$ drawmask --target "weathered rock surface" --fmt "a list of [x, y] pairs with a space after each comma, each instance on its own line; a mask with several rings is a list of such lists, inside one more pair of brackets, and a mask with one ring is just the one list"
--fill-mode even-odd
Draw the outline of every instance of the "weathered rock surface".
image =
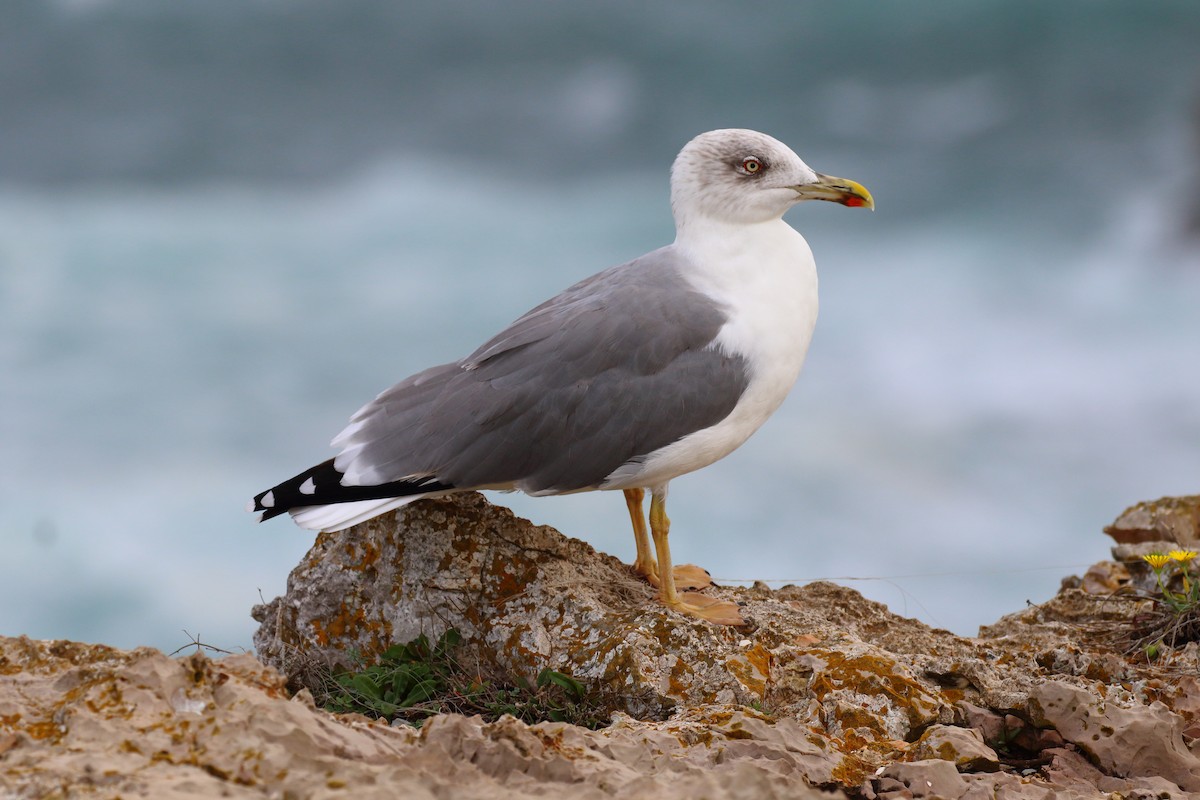
[[1117, 776], [1161, 777], [1187, 791], [1200, 793], [1200, 760], [1187, 749], [1182, 736], [1183, 719], [1157, 700], [1146, 706], [1124, 708], [1082, 688], [1059, 681], [1050, 681], [1034, 689], [1029, 702], [1030, 722], [1040, 727], [1052, 727], [1068, 742], [1074, 745], [1102, 770]]
[[722, 710], [651, 726], [625, 717], [600, 732], [552, 722], [529, 726], [508, 717], [491, 724], [453, 714], [432, 719], [420, 730], [377, 723], [355, 714], [336, 717], [315, 708], [306, 692], [289, 699], [281, 675], [245, 654], [212, 661], [199, 654], [175, 660], [149, 648], [126, 652], [102, 646], [0, 638], [0, 797], [201, 798], [324, 797], [387, 798], [524, 798], [528, 797], [629, 798], [828, 798], [827, 794], [805, 787], [801, 776], [820, 772], [826, 744], [794, 722], [769, 723], [747, 710]]
[[[914, 761], [925, 760], [939, 760], [951, 763], [961, 772], [994, 772], [1000, 769], [999, 758], [994, 750], [986, 744], [982, 732], [971, 728], [942, 725], [933, 725], [926, 730], [910, 750], [910, 756]], [[1001, 741], [999, 736], [992, 741]]]
[[[1118, 641], [1148, 600], [1124, 599], [1138, 565], [1103, 562], [1047, 602], [1005, 617], [970, 640], [899, 617], [850, 590], [822, 582], [772, 591], [764, 587], [707, 590], [741, 604], [747, 628], [716, 628], [664, 610], [625, 566], [582, 543], [516, 518], [475, 495], [421, 503], [340, 534], [323, 534], [290, 578], [288, 594], [254, 610], [261, 663], [249, 656], [171, 659], [153, 650], [120, 651], [98, 645], [0, 638], [0, 797], [364, 797], [467, 798], [574, 797], [1155, 798], [1200, 797], [1200, 760], [1193, 751], [1200, 724], [1200, 652], [1194, 644], [1152, 662], [1123, 655]], [[568, 673], [620, 701], [612, 725], [596, 732], [559, 723], [528, 725], [508, 717], [494, 723], [453, 715], [433, 717], [420, 731], [318, 710], [307, 692], [288, 692], [315, 665], [343, 665], [424, 633], [434, 637], [451, 626], [460, 631], [480, 661], [532, 678], [545, 666]]]
[[1104, 531], [1120, 544], [1134, 544], [1144, 542], [1166, 542], [1178, 547], [1193, 548], [1200, 544], [1200, 495], [1180, 497], [1167, 497], [1139, 503], [1127, 509]]

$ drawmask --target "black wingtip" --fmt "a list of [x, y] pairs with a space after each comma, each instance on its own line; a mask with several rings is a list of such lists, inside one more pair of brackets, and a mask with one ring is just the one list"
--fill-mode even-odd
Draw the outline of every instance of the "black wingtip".
[[343, 474], [335, 468], [333, 459], [329, 459], [255, 496], [247, 507], [248, 511], [259, 514], [259, 523], [281, 515], [294, 508], [440, 492], [455, 489], [452, 485], [430, 478], [397, 481], [371, 486], [346, 486], [342, 484]]

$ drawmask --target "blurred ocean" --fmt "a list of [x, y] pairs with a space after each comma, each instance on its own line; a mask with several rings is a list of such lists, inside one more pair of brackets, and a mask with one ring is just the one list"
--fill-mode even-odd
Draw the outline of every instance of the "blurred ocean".
[[[1061, 577], [1107, 556], [1101, 527], [1133, 501], [1200, 490], [1200, 4], [1179, 2], [807, 2], [803, 4], [485, 2], [6, 0], [0, 21], [0, 632], [176, 648], [193, 634], [222, 647], [250, 646], [250, 605], [277, 594], [313, 537], [283, 520], [257, 527], [242, 506], [252, 494], [331, 454], [325, 445], [363, 401], [414, 370], [462, 356], [508, 321], [577, 279], [671, 241], [666, 172], [678, 147], [702, 129], [756, 127], [789, 142], [813, 168], [864, 182], [879, 202], [876, 214], [806, 203], [787, 217], [811, 241], [822, 279], [822, 314], [807, 366], [793, 395], [760, 434], [727, 460], [671, 485], [674, 552], [728, 580], [840, 580], [901, 612], [963, 634], [1054, 593]], [[633, 543], [621, 497], [600, 493], [559, 498], [492, 498], [629, 561]]]

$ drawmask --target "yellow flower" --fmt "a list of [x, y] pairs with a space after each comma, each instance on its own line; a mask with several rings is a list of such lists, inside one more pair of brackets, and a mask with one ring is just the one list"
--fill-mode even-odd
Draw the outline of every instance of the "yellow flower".
[[1167, 554], [1170, 559], [1178, 562], [1185, 563], [1189, 562], [1197, 557], [1198, 553], [1196, 551], [1188, 550], [1174, 550]]
[[1142, 556], [1143, 560], [1150, 564], [1156, 570], [1160, 570], [1174, 559], [1169, 555], [1158, 553], [1151, 553]]

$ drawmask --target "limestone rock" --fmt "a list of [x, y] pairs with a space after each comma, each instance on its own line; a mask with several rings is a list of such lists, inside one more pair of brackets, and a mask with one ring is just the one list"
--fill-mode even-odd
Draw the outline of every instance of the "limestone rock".
[[[19, 797], [178, 798], [193, 797], [534, 798], [914, 798], [1086, 800], [1119, 797], [1192, 798], [1200, 795], [1200, 765], [1194, 752], [1200, 727], [1200, 651], [1195, 643], [1147, 658], [1121, 656], [1120, 640], [1138, 622], [1141, 605], [1112, 564], [1100, 566], [1087, 578], [1068, 581], [1053, 599], [1006, 616], [970, 640], [895, 615], [851, 590], [821, 582], [799, 587], [711, 590], [742, 605], [749, 627], [715, 628], [664, 610], [625, 566], [585, 545], [467, 496], [423, 503], [340, 534], [322, 535], [292, 576], [286, 595], [256, 609], [259, 652], [285, 675], [245, 654], [214, 661], [197, 654], [174, 660], [152, 650], [121, 651], [99, 645], [0, 639], [0, 795]], [[317, 709], [308, 691], [295, 691], [313, 664], [350, 664], [423, 632], [434, 637], [451, 626], [462, 632], [475, 659], [530, 678], [546, 666], [568, 673], [615, 698], [612, 724], [596, 732], [559, 723], [434, 716], [419, 730]]]
[[598, 732], [554, 722], [528, 726], [508, 716], [494, 723], [452, 715], [435, 717], [420, 731], [374, 723], [356, 714], [336, 717], [314, 707], [304, 694], [289, 700], [281, 676], [246, 654], [212, 661], [199, 654], [173, 660], [150, 648], [127, 652], [99, 646], [0, 638], [0, 786], [14, 797], [92, 796], [102, 798], [288, 797], [425, 798], [524, 798], [569, 796], [593, 800], [618, 795], [633, 798], [830, 798], [838, 796], [806, 788], [804, 780], [832, 783], [824, 743], [792, 720], [772, 725], [748, 712], [732, 711], [708, 718], [692, 717], [657, 726], [626, 719]]
[[996, 752], [986, 744], [979, 732], [970, 728], [941, 725], [933, 725], [926, 730], [910, 751], [910, 755], [914, 761], [920, 760], [939, 759], [950, 762], [961, 772], [996, 772], [1000, 766]]
[[1166, 541], [1185, 548], [1195, 548], [1200, 545], [1200, 495], [1180, 497], [1168, 497], [1136, 504], [1127, 509], [1109, 526], [1103, 530], [1120, 544], [1131, 544], [1146, 542]]
[[1085, 572], [1079, 587], [1086, 593], [1105, 596], [1111, 595], [1129, 583], [1131, 577], [1129, 569], [1121, 562], [1103, 561], [1093, 565]]
[[[1134, 664], [1121, 658], [1098, 630], [1129, 625], [1138, 612], [1138, 603], [1115, 603], [1097, 588], [1124, 579], [1119, 564], [1098, 567], [1047, 602], [1008, 616], [971, 641], [894, 615], [847, 588], [821, 583], [772, 591], [764, 587], [709, 590], [739, 603], [750, 626], [740, 629], [713, 627], [665, 610], [626, 566], [584, 544], [515, 517], [475, 494], [414, 505], [340, 534], [322, 535], [290, 578], [287, 595], [254, 610], [262, 626], [254, 639], [265, 660], [301, 679], [304, 663], [345, 664], [350, 651], [369, 658], [392, 643], [454, 627], [475, 647], [475, 657], [528, 677], [549, 666], [621, 698], [621, 726], [647, 732], [647, 740], [633, 749], [664, 754], [662, 732], [695, 743], [716, 736], [742, 741], [756, 754], [766, 740], [790, 753], [790, 769], [810, 784], [888, 796], [945, 791], [967, 797], [1000, 789], [1012, 797], [1087, 796], [1096, 786], [1077, 782], [1064, 754], [1091, 753], [1063, 719], [1063, 732], [1050, 727], [1035, 697], [1048, 680], [1089, 693], [1135, 684], [1143, 694], [1126, 698], [1132, 714], [1157, 698], [1185, 703], [1186, 693], [1151, 687]], [[1152, 778], [1114, 757], [1102, 765], [1108, 791], [1157, 790]], [[1175, 777], [1190, 786], [1191, 774], [1184, 762], [1167, 759]], [[1155, 717], [1145, 724], [1171, 731], [1171, 719]], [[1044, 772], [1057, 763], [1059, 783], [1051, 783]]]
[[944, 798], [948, 800], [956, 800], [964, 795], [968, 786], [952, 763], [938, 759], [906, 763], [896, 763], [882, 770], [876, 779], [864, 786], [864, 793], [868, 798], [886, 800], [893, 798]]
[[1049, 681], [1034, 690], [1030, 698], [1030, 719], [1035, 724], [1054, 727], [1065, 740], [1075, 745], [1105, 772], [1122, 777], [1162, 777], [1186, 791], [1200, 792], [1200, 760], [1187, 749], [1182, 738], [1183, 720], [1160, 702], [1121, 708], [1116, 698], [1100, 698], [1085, 690], [1059, 681]]
[[392, 644], [425, 633], [434, 638], [451, 626], [476, 647], [475, 657], [532, 680], [546, 666], [589, 682], [622, 699], [622, 710], [637, 718], [666, 718], [674, 708], [711, 704], [768, 705], [863, 744], [899, 740], [950, 712], [933, 683], [922, 679], [880, 644], [917, 648], [924, 653], [961, 646], [962, 639], [895, 616], [851, 591], [825, 583], [773, 592], [762, 589], [710, 589], [741, 604], [752, 628], [717, 627], [671, 612], [654, 600], [654, 589], [633, 577], [628, 566], [550, 528], [535, 526], [473, 493], [439, 500], [419, 502], [341, 533], [319, 535], [313, 549], [289, 577], [287, 595], [253, 611], [261, 625], [253, 641], [264, 660], [288, 673], [314, 661], [328, 665], [349, 665], [349, 652], [370, 660]]
[[1000, 743], [1006, 741], [1009, 737], [1009, 729], [1005, 721], [1005, 716], [989, 709], [980, 707], [965, 701], [961, 701], [955, 704], [955, 724], [972, 729], [976, 732], [984, 743]]

